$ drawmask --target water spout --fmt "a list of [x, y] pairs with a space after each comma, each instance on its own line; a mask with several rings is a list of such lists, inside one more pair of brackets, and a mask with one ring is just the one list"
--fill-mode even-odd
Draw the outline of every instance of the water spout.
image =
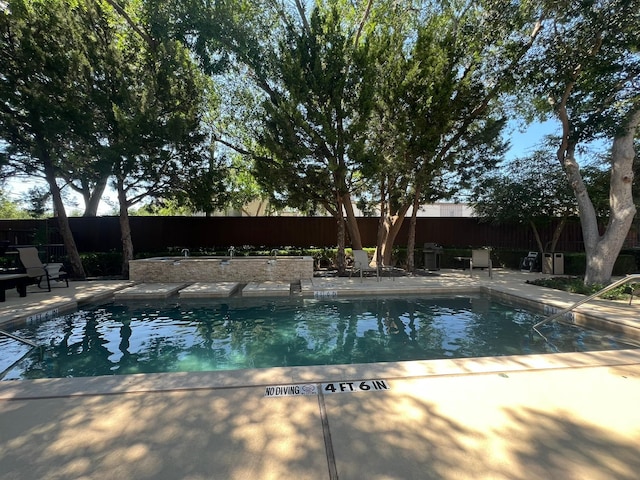
[[275, 258], [277, 257], [278, 253], [278, 249], [274, 249], [272, 250], [271, 251], [271, 255]]
[[190, 253], [190, 250], [187, 248], [183, 248], [181, 251], [184, 257], [189, 257]]
[[228, 250], [228, 256], [232, 258], [234, 256], [235, 248], [236, 247], [231, 246]]

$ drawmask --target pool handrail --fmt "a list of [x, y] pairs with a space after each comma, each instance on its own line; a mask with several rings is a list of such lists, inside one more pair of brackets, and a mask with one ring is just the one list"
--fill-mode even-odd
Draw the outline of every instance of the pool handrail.
[[580, 300], [569, 307], [557, 312], [537, 323], [532, 327], [537, 333], [544, 337], [538, 329], [538, 327], [555, 320], [583, 304], [588, 302], [612, 289], [629, 282], [632, 280], [640, 279], [640, 274], [631, 274], [612, 283], [586, 298]]
[[19, 342], [21, 342], [30, 346], [34, 347], [38, 347], [38, 344], [28, 339], [23, 338], [10, 333], [3, 330], [0, 330], [0, 335], [3, 335], [8, 337]]

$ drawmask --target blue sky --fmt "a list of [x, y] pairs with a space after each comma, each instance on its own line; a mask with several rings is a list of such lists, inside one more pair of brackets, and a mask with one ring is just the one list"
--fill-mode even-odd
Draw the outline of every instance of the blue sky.
[[[558, 136], [562, 133], [560, 122], [556, 119], [552, 119], [542, 122], [537, 122], [532, 124], [525, 128], [519, 127], [516, 121], [509, 123], [504, 136], [510, 139], [510, 148], [506, 155], [506, 160], [511, 160], [528, 156], [538, 147], [542, 146], [542, 142], [547, 135], [553, 134]], [[576, 157], [580, 165], [583, 166], [589, 163], [595, 158], [596, 154], [607, 152], [611, 147], [610, 139], [602, 138], [586, 143], [581, 143], [579, 148], [576, 152]], [[555, 147], [551, 150], [555, 152]]]
[[539, 146], [546, 135], [560, 133], [560, 124], [557, 120], [553, 119], [544, 122], [534, 123], [528, 126], [524, 131], [520, 131], [521, 129], [515, 121], [507, 126], [507, 135], [510, 139], [511, 146], [506, 156], [509, 160], [520, 157], [524, 157], [530, 154]]

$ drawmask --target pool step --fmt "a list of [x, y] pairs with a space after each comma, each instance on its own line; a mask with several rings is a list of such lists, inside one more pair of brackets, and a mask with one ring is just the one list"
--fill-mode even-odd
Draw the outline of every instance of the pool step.
[[290, 296], [291, 286], [290, 282], [267, 281], [265, 282], [249, 282], [242, 291], [242, 296], [248, 297], [263, 296]]
[[114, 293], [115, 300], [132, 299], [166, 298], [175, 294], [189, 284], [183, 283], [142, 283], [118, 291]]
[[215, 298], [228, 297], [234, 294], [238, 289], [241, 283], [237, 282], [219, 282], [211, 283], [197, 282], [179, 291], [179, 298]]

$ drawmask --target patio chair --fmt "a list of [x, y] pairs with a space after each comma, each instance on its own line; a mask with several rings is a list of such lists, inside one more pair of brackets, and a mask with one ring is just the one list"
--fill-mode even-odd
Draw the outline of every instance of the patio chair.
[[51, 280], [59, 281], [65, 281], [67, 287], [69, 286], [68, 279], [68, 274], [63, 269], [63, 263], [55, 263], [43, 264], [39, 257], [37, 247], [16, 247], [19, 253], [20, 260], [27, 274], [34, 282], [37, 281], [38, 288], [46, 288], [43, 286], [41, 286], [43, 279], [46, 279], [46, 287], [51, 292]]
[[365, 250], [352, 250], [354, 262], [352, 268], [350, 272], [350, 278], [353, 273], [359, 271], [360, 273], [361, 283], [363, 280], [363, 276], [364, 272], [375, 272], [377, 280], [379, 281], [379, 269], [377, 263], [370, 262], [368, 255]]
[[470, 272], [473, 277], [473, 268], [487, 268], [488, 270], [489, 277], [492, 277], [492, 262], [490, 256], [490, 249], [476, 249], [472, 251], [472, 256], [470, 262]]

